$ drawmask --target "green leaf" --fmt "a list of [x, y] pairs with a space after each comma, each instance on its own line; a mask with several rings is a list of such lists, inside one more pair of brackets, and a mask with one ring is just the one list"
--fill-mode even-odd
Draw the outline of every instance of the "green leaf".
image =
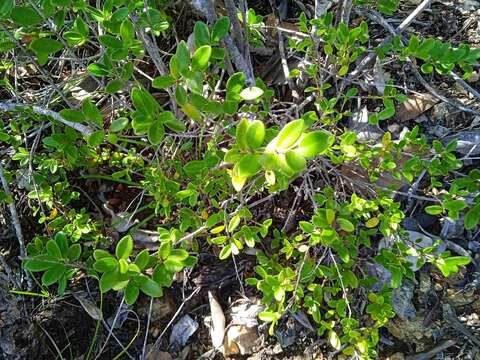
[[139, 293], [139, 289], [133, 282], [129, 282], [129, 283], [126, 288], [124, 294], [125, 302], [129, 305], [130, 305], [134, 304], [138, 297]]
[[443, 207], [439, 205], [430, 205], [432, 206], [427, 206], [425, 209], [426, 213], [432, 215], [438, 215], [442, 213], [443, 213]]
[[96, 63], [92, 63], [87, 66], [87, 70], [93, 75], [98, 77], [105, 76], [109, 75], [109, 71], [106, 69], [104, 65]]
[[145, 277], [144, 280], [142, 280], [140, 288], [142, 292], [149, 296], [154, 297], [161, 297], [163, 294], [162, 290], [159, 284], [153, 280], [149, 278]]
[[67, 254], [67, 258], [71, 261], [77, 261], [79, 258], [81, 254], [81, 245], [77, 243], [78, 244], [72, 244], [69, 248]]
[[343, 270], [343, 275], [342, 273], [343, 278], [343, 282], [348, 286], [354, 288], [354, 289], [358, 287], [359, 283], [357, 276], [350, 270]]
[[53, 260], [48, 260], [40, 258], [34, 258], [29, 260], [28, 260], [23, 264], [24, 268], [30, 271], [35, 272], [43, 271], [47, 270], [52, 267], [56, 265], [51, 261]]
[[174, 114], [170, 111], [163, 111], [159, 116], [159, 121], [160, 121], [166, 126], [170, 129], [176, 132], [182, 132], [186, 130], [185, 124], [181, 121], [176, 118]]
[[58, 41], [53, 39], [45, 38], [38, 38], [40, 39], [36, 39], [31, 42], [30, 47], [34, 52], [38, 54], [42, 53], [49, 54], [53, 54], [63, 49], [65, 47]]
[[353, 232], [355, 229], [354, 225], [348, 220], [343, 218], [338, 218], [337, 221], [340, 226], [341, 229], [347, 232]]
[[150, 259], [149, 251], [146, 248], [136, 255], [134, 263], [138, 266], [139, 270], [143, 270], [147, 265]]
[[12, 0], [2, 0], [0, 3], [0, 17], [3, 17], [9, 14], [12, 9], [14, 5], [14, 1]]
[[108, 48], [115, 49], [122, 49], [124, 45], [122, 41], [122, 40], [110, 35], [100, 35], [98, 38], [99, 42], [104, 46]]
[[293, 171], [298, 172], [299, 172], [305, 169], [306, 165], [306, 161], [304, 157], [296, 151], [292, 150], [290, 150], [285, 153], [285, 159], [287, 163], [287, 164]]
[[280, 132], [277, 136], [275, 142], [276, 148], [281, 150], [290, 148], [291, 146], [295, 144], [302, 134], [304, 125], [304, 119], [299, 119], [291, 122], [284, 126]]
[[469, 257], [461, 256], [453, 256], [451, 257], [445, 258], [441, 258], [436, 260], [435, 263], [445, 277], [448, 277], [450, 274], [458, 272], [458, 266], [463, 266], [468, 264], [472, 261]]
[[180, 106], [184, 106], [187, 105], [187, 94], [185, 90], [182, 85], [177, 85], [175, 89], [175, 98], [177, 102]]
[[52, 239], [50, 239], [46, 244], [46, 248], [48, 255], [52, 256], [53, 258], [60, 259], [62, 258], [62, 254], [60, 249], [56, 241]]
[[109, 252], [102, 249], [97, 249], [93, 251], [93, 256], [95, 260], [99, 260], [103, 258], [113, 258], [113, 257]]
[[102, 272], [106, 273], [107, 272], [111, 272], [117, 270], [118, 266], [118, 260], [113, 257], [105, 257], [98, 260], [93, 264], [93, 268], [98, 272]]
[[99, 109], [94, 105], [90, 98], [86, 98], [82, 103], [82, 112], [85, 118], [92, 121], [100, 127], [103, 127], [103, 115]]
[[318, 130], [320, 131], [310, 132], [302, 137], [299, 143], [298, 147], [297, 152], [302, 155], [306, 158], [312, 158], [320, 154], [323, 154], [329, 148], [331, 144], [332, 136], [326, 132]]
[[198, 48], [205, 45], [209, 45], [210, 43], [210, 33], [208, 27], [205, 23], [201, 21], [197, 21], [194, 26], [194, 42], [195, 48]]
[[129, 235], [127, 235], [122, 238], [118, 243], [116, 247], [115, 253], [117, 258], [120, 259], [128, 259], [133, 249], [133, 238]]
[[341, 343], [340, 339], [337, 334], [334, 330], [330, 330], [328, 335], [328, 339], [330, 344], [334, 349], [339, 350], [340, 350], [341, 346]]
[[99, 284], [101, 293], [104, 293], [108, 291], [121, 281], [119, 272], [111, 271], [113, 272], [106, 272], [101, 276]]
[[152, 87], [158, 89], [163, 89], [172, 86], [174, 83], [175, 85], [176, 80], [173, 76], [169, 75], [164, 76], [156, 77], [152, 82]]
[[480, 205], [476, 205], [468, 211], [465, 215], [464, 219], [464, 223], [465, 229], [470, 230], [474, 229], [479, 223], [480, 221]]
[[244, 118], [237, 124], [236, 131], [236, 140], [242, 149], [248, 149], [248, 145], [247, 134], [249, 126], [249, 121], [245, 118]]
[[226, 87], [227, 100], [228, 99], [235, 99], [235, 98], [241, 91], [245, 83], [245, 76], [242, 72], [238, 72], [234, 74], [227, 80]]
[[225, 247], [224, 246], [220, 252], [219, 257], [220, 260], [224, 260], [228, 258], [231, 254], [232, 251], [231, 244], [227, 244]]
[[176, 51], [176, 61], [178, 69], [181, 74], [185, 73], [188, 69], [190, 64], [190, 53], [187, 45], [185, 41], [182, 40], [178, 45]]
[[81, 122], [84, 120], [85, 120], [83, 113], [77, 110], [69, 109], [64, 109], [59, 112], [59, 113], [65, 120], [73, 122]]
[[114, 79], [109, 81], [105, 88], [105, 91], [109, 94], [114, 94], [121, 90], [123, 88], [124, 84], [123, 80], [119, 79]]
[[153, 122], [148, 131], [148, 138], [151, 144], [156, 145], [160, 144], [164, 137], [165, 130], [164, 129], [163, 123], [157, 120]]
[[104, 130], [98, 130], [94, 132], [88, 137], [88, 144], [92, 147], [97, 147], [102, 144], [105, 134]]
[[264, 140], [265, 136], [265, 126], [263, 122], [259, 120], [255, 120], [249, 124], [247, 129], [246, 136], [246, 142], [251, 149], [256, 149], [261, 146]]
[[242, 218], [238, 215], [235, 215], [230, 219], [227, 230], [231, 233], [232, 232], [239, 226], [241, 219]]
[[128, 262], [124, 259], [120, 259], [118, 263], [119, 265], [119, 271], [121, 274], [125, 274], [128, 270], [129, 266]]
[[230, 27], [230, 20], [228, 16], [224, 16], [220, 18], [219, 18], [215, 24], [212, 30], [212, 34], [211, 39], [212, 42], [217, 43], [227, 35], [229, 31]]
[[259, 313], [259, 319], [263, 321], [268, 323], [277, 321], [278, 319], [278, 317], [276, 313], [270, 311], [267, 311]]
[[110, 131], [114, 132], [118, 132], [122, 130], [128, 125], [129, 121], [129, 119], [125, 117], [120, 117], [120, 118], [113, 120], [111, 124], [110, 125]]
[[66, 269], [65, 265], [61, 264], [56, 264], [58, 265], [55, 265], [44, 273], [42, 277], [42, 284], [46, 286], [48, 286], [56, 282], [62, 277], [66, 270]]
[[261, 166], [259, 162], [259, 155], [255, 154], [248, 154], [244, 155], [234, 168], [234, 171], [238, 176], [246, 178], [250, 177], [256, 174], [260, 170]]
[[264, 92], [261, 88], [255, 87], [250, 87], [246, 88], [239, 93], [240, 97], [244, 100], [251, 101], [256, 99], [262, 96]]
[[169, 271], [171, 273], [176, 273], [182, 271], [184, 267], [184, 265], [182, 261], [176, 258], [171, 258], [169, 257], [164, 263], [165, 269]]
[[166, 260], [169, 256], [171, 252], [172, 248], [172, 246], [170, 242], [165, 242], [161, 244], [159, 250], [159, 254], [161, 258], [161, 259]]
[[129, 44], [134, 40], [135, 36], [135, 31], [134, 26], [130, 20], [126, 19], [122, 22], [122, 23], [120, 27], [120, 34], [123, 40], [124, 41], [128, 44]]
[[18, 6], [20, 7], [15, 7], [12, 11], [10, 16], [12, 21], [18, 25], [25, 26], [35, 25], [39, 23], [43, 20], [41, 16], [32, 8], [27, 6]]
[[197, 49], [194, 54], [192, 58], [192, 69], [195, 70], [203, 70], [207, 68], [209, 61], [211, 56], [212, 50], [211, 46], [207, 45], [204, 45]]

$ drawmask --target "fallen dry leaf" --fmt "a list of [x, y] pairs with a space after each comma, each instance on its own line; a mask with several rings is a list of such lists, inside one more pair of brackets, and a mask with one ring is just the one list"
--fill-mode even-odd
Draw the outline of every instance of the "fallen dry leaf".
[[221, 306], [210, 290], [208, 294], [211, 313], [211, 324], [210, 331], [213, 347], [218, 348], [223, 345], [224, 336], [225, 328], [225, 317]]
[[224, 348], [225, 355], [235, 354], [246, 355], [254, 353], [258, 338], [257, 329], [253, 327], [249, 327], [242, 325], [234, 325], [230, 326], [225, 337], [225, 341]]
[[414, 119], [432, 107], [440, 101], [434, 96], [428, 93], [421, 94], [417, 93], [414, 93], [404, 102], [399, 105], [396, 113], [396, 117], [398, 121], [402, 122]]

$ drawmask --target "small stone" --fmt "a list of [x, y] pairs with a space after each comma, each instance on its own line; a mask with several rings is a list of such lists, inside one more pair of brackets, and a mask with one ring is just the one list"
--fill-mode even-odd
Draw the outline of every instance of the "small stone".
[[147, 360], [171, 360], [173, 359], [171, 355], [167, 352], [152, 350], [154, 351], [151, 351], [147, 358]]
[[405, 358], [404, 354], [400, 352], [396, 352], [398, 353], [395, 353], [389, 357], [388, 356], [388, 360], [404, 360]]

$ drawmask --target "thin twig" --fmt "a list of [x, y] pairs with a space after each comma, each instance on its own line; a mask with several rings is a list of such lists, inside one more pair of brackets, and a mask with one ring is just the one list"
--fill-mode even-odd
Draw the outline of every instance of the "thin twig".
[[[24, 239], [14, 199], [4, 173], [4, 168], [0, 162], [0, 178], [2, 185], [4, 191], [7, 197], [10, 198], [10, 202], [8, 203], [8, 207], [11, 215], [11, 219], [14, 226], [15, 231], [19, 246], [20, 257], [25, 259], [26, 255], [26, 251], [25, 246]], [[25, 271], [29, 288], [30, 289], [32, 284], [31, 283], [30, 278], [27, 272]]]
[[0, 102], [0, 111], [10, 112], [14, 112], [19, 109], [22, 110], [31, 110], [37, 114], [51, 117], [56, 120], [78, 131], [87, 137], [91, 135], [93, 131], [88, 127], [82, 124], [69, 121], [65, 119], [58, 113], [52, 110], [46, 109], [39, 106], [26, 104], [5, 102]]
[[[411, 14], [406, 18], [402, 22], [395, 30], [399, 34], [409, 26], [413, 21], [417, 17], [428, 7], [432, 0], [423, 0]], [[351, 73], [351, 77], [357, 77], [363, 69], [377, 57], [376, 52], [372, 52], [365, 57]], [[379, 47], [386, 44], [391, 39], [391, 35], [382, 41]]]
[[155, 349], [157, 349], [161, 340], [163, 336], [176, 319], [187, 302], [200, 291], [201, 287], [197, 287], [188, 297], [184, 299], [175, 313], [172, 317], [169, 322], [165, 327], [162, 332], [158, 337], [146, 356], [146, 358], [149, 358], [150, 353]]

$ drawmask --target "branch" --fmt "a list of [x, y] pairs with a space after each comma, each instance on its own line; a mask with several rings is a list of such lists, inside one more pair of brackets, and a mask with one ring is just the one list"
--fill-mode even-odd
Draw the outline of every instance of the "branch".
[[[417, 17], [428, 7], [432, 0], [423, 0], [411, 14], [406, 18], [402, 22], [394, 31], [399, 34], [409, 26], [414, 20]], [[372, 52], [364, 58], [352, 72], [351, 77], [358, 76], [361, 71], [372, 61], [376, 58], [376, 53]], [[379, 46], [385, 45], [391, 38], [390, 35], [383, 40]]]
[[65, 119], [58, 113], [54, 111], [47, 109], [34, 105], [25, 104], [17, 103], [4, 102], [0, 102], [0, 111], [10, 112], [14, 112], [19, 109], [22, 110], [31, 110], [37, 114], [51, 117], [55, 120], [78, 131], [83, 135], [87, 137], [91, 135], [93, 131], [88, 127], [79, 123], [72, 122]]
[[[0, 162], [0, 180], [2, 184], [3, 189], [8, 198], [11, 198], [11, 202], [8, 205], [9, 210], [11, 215], [11, 219], [14, 227], [17, 239], [19, 244], [20, 258], [26, 258], [26, 250], [22, 231], [19, 219], [14, 200], [5, 176], [3, 167]], [[27, 279], [28, 288], [31, 289], [31, 281], [27, 271], [25, 272]]]

